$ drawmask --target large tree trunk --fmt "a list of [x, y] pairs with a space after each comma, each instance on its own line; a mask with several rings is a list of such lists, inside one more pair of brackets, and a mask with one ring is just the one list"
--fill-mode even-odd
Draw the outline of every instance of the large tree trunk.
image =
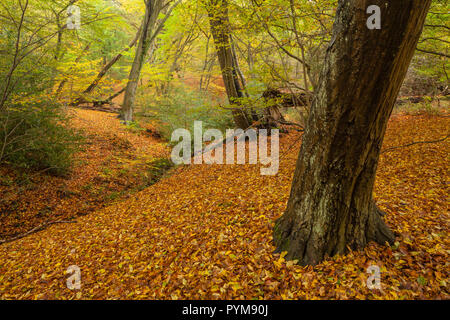
[[[379, 155], [388, 120], [417, 44], [431, 0], [406, 0], [398, 1], [376, 0], [369, 1], [353, 0], [340, 0], [331, 42], [328, 48], [317, 95], [313, 102], [296, 169], [286, 213], [275, 223], [274, 240], [278, 252], [287, 251], [287, 259], [298, 259], [301, 265], [316, 264], [328, 256], [346, 253], [347, 249], [358, 250], [364, 248], [370, 240], [381, 244], [393, 242], [394, 236], [382, 219], [383, 214], [375, 205], [372, 194]], [[368, 6], [375, 4], [381, 8], [382, 26], [380, 30], [369, 30], [366, 25]]]
[[214, 39], [215, 45], [225, 87], [230, 104], [234, 105], [235, 109], [232, 111], [236, 126], [242, 129], [246, 129], [251, 126], [251, 118], [245, 110], [237, 105], [238, 99], [244, 97], [242, 85], [239, 80], [239, 76], [237, 70], [237, 63], [236, 58], [233, 53], [230, 26], [228, 15], [228, 0], [209, 0], [208, 7], [209, 18], [211, 30]]

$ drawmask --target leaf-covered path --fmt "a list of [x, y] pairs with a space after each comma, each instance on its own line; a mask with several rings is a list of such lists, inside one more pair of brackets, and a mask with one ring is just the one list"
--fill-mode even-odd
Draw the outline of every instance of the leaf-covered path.
[[54, 221], [71, 220], [81, 215], [87, 215], [109, 204], [113, 201], [125, 198], [137, 190], [141, 190], [154, 181], [156, 171], [153, 164], [155, 160], [169, 157], [170, 151], [166, 143], [153, 137], [143, 129], [135, 132], [120, 124], [117, 118], [117, 114], [81, 109], [70, 109], [72, 114], [71, 125], [75, 128], [82, 131], [86, 141], [82, 149], [77, 155], [74, 167], [67, 178], [48, 175], [43, 172], [13, 170], [5, 166], [0, 166], [0, 243], [5, 239], [9, 239], [26, 233], [43, 224]]
[[[448, 226], [449, 220], [448, 204], [449, 184], [448, 160], [449, 140], [433, 144], [419, 144], [381, 154], [375, 190], [377, 203], [387, 212], [387, 223], [397, 234], [397, 243], [392, 248], [371, 244], [362, 252], [352, 252], [345, 256], [329, 259], [314, 267], [299, 267], [272, 253], [271, 234], [275, 219], [283, 213], [287, 201], [298, 148], [288, 149], [299, 138], [294, 133], [282, 139], [280, 173], [275, 177], [261, 176], [257, 166], [213, 166], [203, 165], [177, 168], [174, 174], [127, 200], [80, 218], [76, 224], [58, 225], [20, 240], [0, 246], [0, 299], [102, 299], [246, 299], [383, 298], [388, 299], [449, 298]], [[444, 117], [402, 116], [391, 119], [383, 148], [406, 144], [412, 141], [433, 140], [441, 138], [450, 126], [449, 119]], [[82, 274], [82, 288], [79, 292], [66, 289], [66, 269], [72, 265], [80, 266]], [[366, 286], [367, 266], [377, 264], [381, 269], [382, 290], [369, 290]]]

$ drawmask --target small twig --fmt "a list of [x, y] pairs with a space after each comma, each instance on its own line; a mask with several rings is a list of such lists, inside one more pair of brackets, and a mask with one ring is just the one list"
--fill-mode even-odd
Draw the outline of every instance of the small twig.
[[281, 155], [280, 160], [285, 158], [287, 156], [294, 146], [298, 144], [302, 139], [303, 135], [300, 136], [296, 139], [295, 140]]
[[381, 150], [381, 154], [387, 152], [397, 149], [407, 147], [418, 144], [435, 143], [441, 142], [445, 141], [449, 136], [450, 138], [450, 134], [440, 139], [436, 140], [427, 141], [423, 141], [413, 142], [405, 145], [392, 147], [386, 149], [382, 151]]
[[233, 107], [227, 107], [223, 106], [220, 104], [219, 103], [218, 107], [225, 110], [241, 111], [242, 109], [243, 108]]
[[283, 125], [295, 126], [301, 128], [298, 130], [297, 131], [303, 132], [304, 131], [304, 127], [301, 125], [297, 123], [288, 121], [276, 120], [275, 121]]
[[51, 225], [58, 224], [73, 223], [77, 223], [77, 221], [51, 221], [53, 222], [48, 222], [40, 225], [36, 227], [25, 233], [21, 234], [18, 235], [8, 239], [4, 239], [0, 240], [0, 244], [8, 243], [25, 237], [32, 234], [40, 231]]
[[[58, 169], [60, 168], [56, 166], [52, 166], [38, 171], [30, 176], [27, 176], [27, 180], [31, 181], [33, 178], [41, 174], [53, 169]], [[22, 181], [18, 182], [19, 187], [20, 186], [24, 184], [24, 181]]]

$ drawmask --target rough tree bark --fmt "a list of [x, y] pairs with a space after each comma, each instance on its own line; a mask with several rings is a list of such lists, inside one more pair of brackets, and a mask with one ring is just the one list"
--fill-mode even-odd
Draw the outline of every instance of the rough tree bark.
[[[229, 102], [236, 105], [237, 99], [244, 97], [243, 89], [239, 80], [239, 76], [237, 70], [237, 62], [233, 53], [230, 26], [228, 15], [228, 0], [209, 0], [208, 7], [209, 20], [212, 34], [216, 48], [217, 55], [221, 69], [223, 79]], [[235, 123], [238, 128], [245, 129], [249, 128], [251, 126], [252, 122], [251, 118], [246, 111], [239, 107], [235, 106], [232, 112]]]
[[[297, 164], [287, 209], [283, 216], [277, 220], [274, 230], [274, 240], [278, 252], [287, 251], [287, 259], [297, 259], [301, 265], [315, 265], [328, 256], [346, 253], [348, 249], [357, 250], [364, 248], [370, 240], [381, 244], [393, 242], [394, 236], [382, 219], [383, 214], [375, 205], [372, 194], [379, 155], [388, 120], [420, 36], [431, 0], [405, 0], [399, 1], [377, 0], [368, 1], [358, 0], [339, 0], [331, 43], [328, 48], [317, 95], [314, 99]], [[369, 30], [365, 24], [369, 16], [366, 12], [368, 6], [376, 4], [381, 8], [382, 26], [381, 30]]]

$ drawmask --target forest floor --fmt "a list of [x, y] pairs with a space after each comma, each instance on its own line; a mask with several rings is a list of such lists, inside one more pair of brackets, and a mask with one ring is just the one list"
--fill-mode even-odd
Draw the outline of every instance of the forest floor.
[[85, 137], [85, 146], [79, 153], [74, 168], [68, 177], [57, 177], [48, 175], [44, 172], [37, 172], [22, 170], [16, 170], [4, 166], [0, 167], [0, 239], [7, 239], [24, 233], [42, 224], [54, 221], [69, 221], [79, 216], [88, 214], [119, 200], [126, 198], [131, 194], [147, 187], [157, 180], [165, 168], [166, 162], [161, 160], [168, 159], [170, 153], [166, 143], [152, 136], [146, 129], [155, 129], [150, 126], [146, 128], [128, 128], [120, 124], [116, 114], [82, 109], [72, 109], [71, 125], [80, 130]]
[[[32, 179], [21, 192], [13, 192], [12, 173], [3, 167], [0, 189], [1, 202], [11, 213], [2, 211], [0, 221], [2, 238], [22, 232], [47, 219], [75, 219], [76, 223], [52, 225], [42, 231], [0, 246], [0, 299], [326, 299], [449, 299], [449, 252], [448, 170], [450, 139], [434, 143], [427, 143], [389, 150], [388, 148], [413, 142], [438, 140], [449, 134], [450, 120], [448, 116], [412, 115], [396, 115], [390, 119], [377, 174], [375, 198], [380, 208], [387, 212], [386, 221], [396, 235], [396, 244], [390, 247], [372, 243], [363, 251], [331, 258], [314, 267], [301, 267], [273, 252], [272, 233], [274, 222], [285, 210], [301, 139], [300, 133], [291, 133], [281, 137], [280, 170], [276, 176], [260, 176], [259, 166], [245, 165], [201, 165], [177, 167], [157, 183], [138, 192], [127, 192], [131, 188], [142, 189], [150, 177], [143, 177], [138, 174], [147, 171], [155, 159], [167, 157], [168, 149], [164, 143], [145, 134], [121, 128], [115, 115], [77, 109], [77, 126], [86, 128], [90, 135], [88, 149], [80, 154], [81, 162], [69, 179], [41, 176]], [[82, 289], [72, 292], [66, 285], [66, 269], [73, 264], [81, 267]], [[369, 265], [379, 265], [381, 272], [381, 289], [369, 290], [366, 285]], [[106, 199], [112, 194], [119, 195], [114, 199]]]

